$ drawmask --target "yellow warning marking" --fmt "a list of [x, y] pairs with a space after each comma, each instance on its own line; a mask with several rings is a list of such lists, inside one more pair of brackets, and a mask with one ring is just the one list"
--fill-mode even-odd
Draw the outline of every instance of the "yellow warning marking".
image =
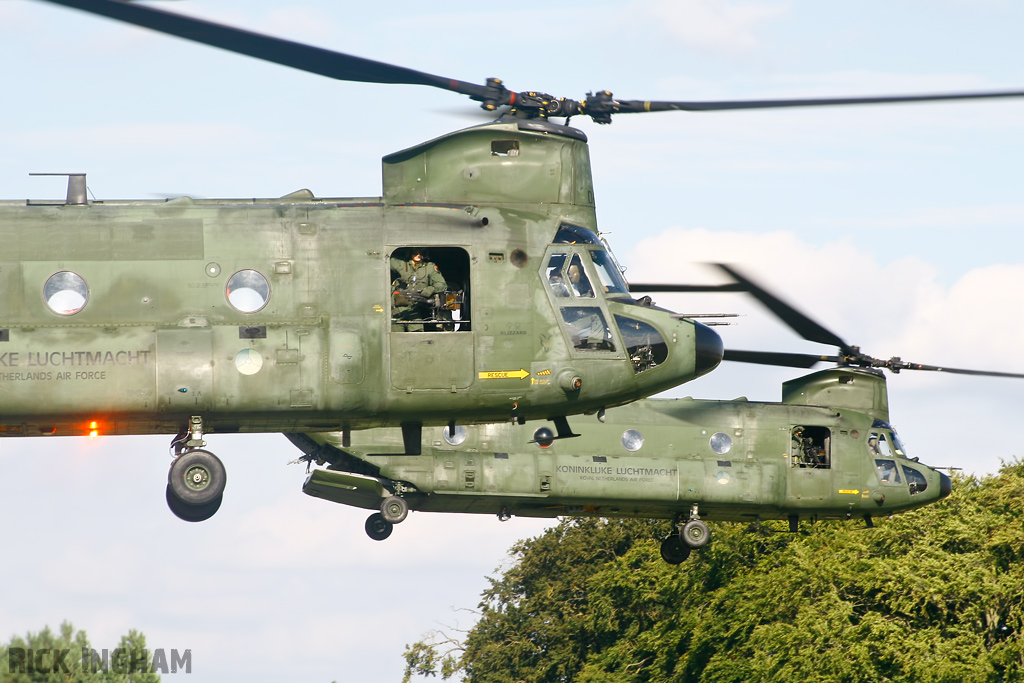
[[545, 376], [550, 375], [552, 371], [549, 368], [545, 370], [540, 371], [536, 374], [539, 376]]
[[839, 488], [838, 493], [843, 494], [860, 494], [860, 490], [858, 489], [840, 489]]
[[523, 369], [516, 371], [494, 371], [478, 372], [478, 379], [506, 379], [510, 378], [519, 379], [524, 379], [530, 376], [530, 372]]

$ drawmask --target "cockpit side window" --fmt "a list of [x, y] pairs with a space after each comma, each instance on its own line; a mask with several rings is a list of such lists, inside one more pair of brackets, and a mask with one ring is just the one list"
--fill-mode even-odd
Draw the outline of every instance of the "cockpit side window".
[[615, 346], [612, 333], [600, 308], [593, 306], [571, 306], [561, 308], [561, 313], [573, 347], [578, 350], [591, 351], [615, 351]]
[[879, 476], [881, 482], [887, 484], [898, 484], [902, 483], [899, 471], [894, 460], [884, 459], [876, 459], [875, 461]]
[[829, 469], [831, 465], [831, 432], [827, 427], [817, 426], [794, 426], [791, 433], [791, 462], [793, 467], [821, 469]]
[[877, 431], [871, 431], [868, 436], [867, 447], [870, 455], [875, 456], [907, 458], [905, 451], [895, 432]]
[[927, 480], [923, 474], [917, 470], [907, 465], [903, 465], [904, 472], [906, 476], [908, 486], [911, 495], [917, 494], [926, 490], [928, 484]]
[[557, 253], [552, 255], [545, 269], [546, 277], [548, 285], [556, 298], [569, 298], [571, 295], [563, 270], [566, 259], [566, 254]]
[[867, 444], [869, 454], [874, 456], [893, 457], [893, 453], [889, 442], [888, 435], [884, 432], [876, 432], [874, 431], [869, 433]]
[[619, 315], [615, 315], [614, 320], [619, 329], [628, 354], [633, 364], [635, 373], [639, 374], [664, 362], [668, 356], [668, 347], [660, 333], [652, 326], [645, 322]]
[[592, 298], [595, 296], [593, 287], [591, 286], [589, 277], [587, 276], [581, 259], [579, 254], [574, 254], [566, 273], [573, 292], [577, 297], [588, 298]]

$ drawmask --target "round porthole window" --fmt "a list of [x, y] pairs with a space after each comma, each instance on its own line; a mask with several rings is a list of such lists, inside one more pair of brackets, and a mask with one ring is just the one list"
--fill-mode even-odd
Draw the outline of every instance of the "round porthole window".
[[465, 427], [460, 425], [456, 425], [453, 434], [447, 425], [443, 431], [443, 437], [448, 444], [453, 445], [460, 445], [467, 439], [467, 431]]
[[644, 440], [643, 434], [636, 430], [631, 429], [624, 432], [622, 436], [622, 443], [626, 450], [633, 452], [637, 451], [642, 447]]
[[732, 440], [730, 436], [721, 432], [717, 432], [711, 436], [709, 441], [710, 447], [716, 454], [723, 455], [727, 453], [731, 450]]
[[52, 275], [45, 283], [43, 292], [44, 300], [51, 311], [60, 315], [72, 315], [83, 309], [87, 303], [89, 295], [88, 288], [83, 278], [76, 273], [69, 271], [61, 271]]
[[270, 285], [266, 278], [258, 271], [249, 269], [236, 272], [227, 282], [225, 293], [228, 301], [233, 308], [244, 313], [252, 313], [260, 310], [268, 303], [270, 296]]

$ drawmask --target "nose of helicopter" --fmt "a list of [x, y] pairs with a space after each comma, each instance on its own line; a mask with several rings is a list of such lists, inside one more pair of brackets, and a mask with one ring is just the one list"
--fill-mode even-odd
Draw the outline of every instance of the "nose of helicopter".
[[724, 346], [720, 336], [709, 327], [695, 321], [695, 332], [696, 370], [698, 375], [703, 375], [717, 367], [723, 358], [724, 352]]
[[944, 498], [949, 496], [952, 491], [952, 485], [950, 477], [943, 473], [939, 473], [940, 475], [940, 498]]

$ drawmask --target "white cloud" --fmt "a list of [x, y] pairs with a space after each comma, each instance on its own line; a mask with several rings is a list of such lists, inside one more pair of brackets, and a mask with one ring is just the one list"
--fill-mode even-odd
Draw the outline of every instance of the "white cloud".
[[[860, 344], [866, 352], [881, 357], [896, 355], [924, 364], [1024, 372], [1024, 362], [1019, 359], [1019, 340], [1024, 338], [1024, 319], [1012, 313], [1020, 310], [1019, 293], [1024, 290], [1024, 264], [975, 267], [950, 286], [940, 285], [938, 269], [911, 254], [881, 265], [874, 252], [845, 239], [810, 245], [790, 233], [741, 233], [675, 228], [639, 242], [628, 257], [630, 279], [639, 282], [695, 282], [728, 281], [728, 277], [703, 267], [665, 260], [664, 253], [680, 254], [690, 263], [736, 263], [749, 276], [850, 343]], [[744, 349], [757, 341], [760, 333], [781, 340], [764, 321], [771, 314], [750, 301], [724, 300], [718, 294], [716, 299], [707, 298], [704, 308], [749, 310], [751, 319], [742, 319]], [[683, 301], [689, 305], [695, 299], [689, 294]]]

